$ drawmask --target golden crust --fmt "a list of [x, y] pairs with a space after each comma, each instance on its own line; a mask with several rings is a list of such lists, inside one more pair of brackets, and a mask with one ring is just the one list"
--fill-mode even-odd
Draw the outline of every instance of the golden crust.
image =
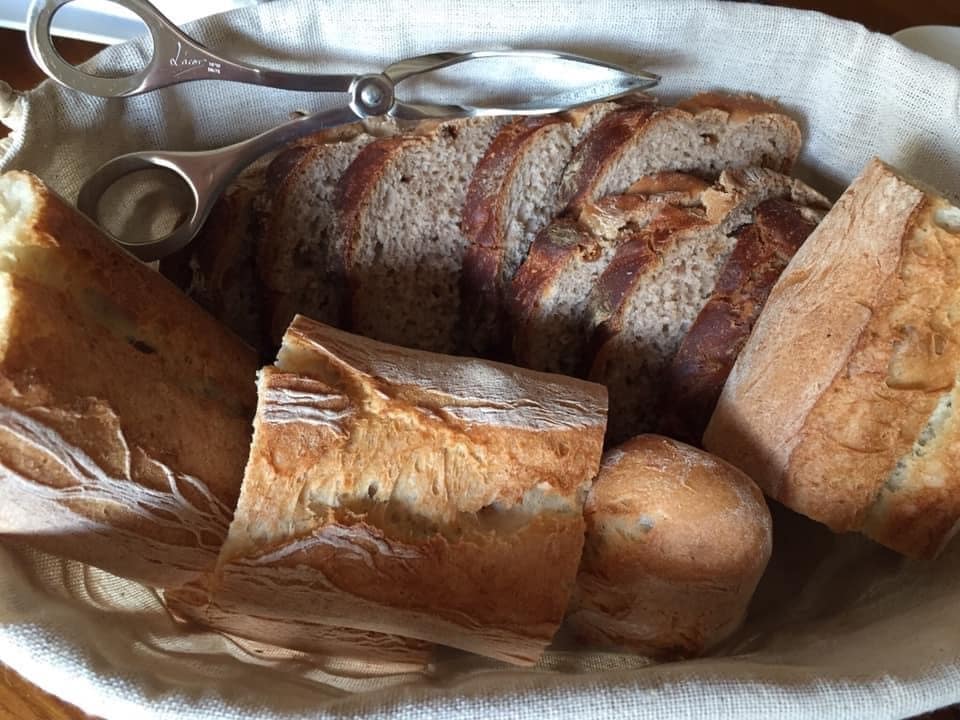
[[582, 501], [599, 464], [607, 400], [603, 388], [574, 379], [531, 372], [507, 366], [413, 351], [367, 340], [297, 317], [287, 333], [277, 366], [262, 370], [254, 441], [240, 502], [221, 560], [215, 603], [227, 609], [322, 622], [434, 641], [524, 665], [535, 662], [559, 625], [573, 584], [583, 540]]
[[772, 544], [772, 521], [759, 488], [743, 473], [721, 460], [679, 442], [655, 435], [641, 435], [606, 453], [600, 473], [586, 502], [587, 539], [568, 622], [580, 638], [596, 644], [613, 644], [658, 657], [698, 655], [726, 637], [741, 623], [753, 592], [769, 560]]
[[53, 552], [96, 565], [114, 573], [159, 586], [178, 585], [213, 565], [237, 499], [254, 406], [255, 357], [252, 350], [187, 299], [166, 280], [117, 248], [90, 222], [27, 173], [8, 173], [0, 181], [7, 206], [19, 198], [33, 209], [7, 218], [2, 230], [4, 251], [0, 273], [4, 310], [0, 362], [0, 529]]
[[876, 160], [867, 167], [807, 241], [774, 288], [752, 336], [736, 364], [705, 435], [705, 446], [742, 467], [774, 498], [838, 531], [865, 530], [875, 539], [907, 555], [930, 557], [942, 547], [960, 516], [960, 506], [955, 499], [960, 469], [949, 451], [955, 425], [938, 420], [937, 406], [953, 395], [960, 366], [960, 325], [957, 266], [960, 255], [960, 233], [937, 224], [936, 215], [949, 204], [920, 190]]

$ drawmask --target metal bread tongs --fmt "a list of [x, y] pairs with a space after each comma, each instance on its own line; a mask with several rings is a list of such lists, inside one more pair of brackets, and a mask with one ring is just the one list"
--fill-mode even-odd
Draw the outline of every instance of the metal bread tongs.
[[[157, 260], [186, 246], [199, 231], [221, 193], [243, 168], [271, 150], [318, 131], [372, 117], [387, 116], [400, 120], [465, 118], [489, 115], [538, 115], [552, 113], [595, 102], [613, 99], [656, 85], [660, 77], [647, 72], [635, 71], [595, 59], [546, 50], [485, 50], [473, 52], [441, 52], [407, 59], [393, 64], [378, 74], [300, 74], [261, 68], [219, 56], [183, 33], [146, 0], [111, 0], [138, 15], [152, 35], [153, 57], [144, 69], [127, 77], [109, 78], [90, 75], [65, 62], [52, 44], [50, 24], [57, 10], [73, 0], [34, 0], [28, 16], [27, 37], [32, 57], [48, 76], [68, 87], [87, 94], [111, 98], [126, 97], [185, 82], [203, 79], [234, 81], [292, 90], [347, 93], [346, 106], [299, 117], [245, 141], [210, 151], [146, 151], [122, 155], [102, 165], [82, 186], [76, 203], [80, 211], [99, 222], [99, 205], [104, 193], [122, 177], [143, 170], [160, 168], [172, 172], [185, 184], [192, 199], [192, 208], [173, 231], [162, 237], [141, 242], [116, 241], [142, 260]], [[476, 59], [486, 58], [551, 59], [595, 66], [611, 71], [613, 78], [598, 85], [502, 107], [410, 103], [399, 101], [394, 92], [397, 84], [409, 78]]]

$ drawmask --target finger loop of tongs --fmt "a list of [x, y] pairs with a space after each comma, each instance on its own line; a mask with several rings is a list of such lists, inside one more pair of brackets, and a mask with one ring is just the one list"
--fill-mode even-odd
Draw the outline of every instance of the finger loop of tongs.
[[150, 33], [153, 47], [151, 59], [143, 69], [125, 76], [113, 78], [92, 75], [75, 67], [63, 59], [53, 44], [51, 26], [54, 17], [59, 9], [76, 0], [33, 0], [27, 19], [27, 42], [34, 60], [48, 76], [61, 84], [89, 95], [110, 98], [130, 97], [180, 83], [203, 79], [226, 80], [293, 90], [328, 92], [345, 92], [352, 79], [353, 75], [323, 75], [280, 71], [254, 66], [219, 55], [184, 33], [146, 0], [111, 0], [139, 17]]
[[[531, 115], [552, 113], [587, 104], [618, 98], [656, 85], [660, 77], [595, 59], [549, 50], [491, 50], [435, 53], [411, 58], [392, 64], [380, 73], [353, 75], [300, 74], [266, 69], [220, 57], [184, 34], [145, 0], [112, 0], [136, 13], [145, 22], [153, 38], [154, 54], [146, 69], [121, 79], [91, 76], [63, 61], [50, 38], [50, 22], [58, 9], [72, 0], [34, 0], [28, 19], [28, 44], [37, 63], [53, 79], [80, 92], [105, 97], [125, 97], [178, 83], [202, 79], [229, 80], [288, 89], [348, 93], [346, 106], [300, 117], [240, 143], [213, 150], [198, 152], [148, 151], [123, 155], [104, 164], [89, 178], [81, 190], [77, 204], [80, 210], [96, 221], [102, 196], [119, 178], [144, 169], [159, 168], [171, 171], [188, 189], [194, 206], [174, 231], [161, 238], [144, 242], [117, 242], [142, 260], [155, 260], [183, 247], [198, 233], [220, 194], [244, 167], [271, 150], [317, 131], [373, 117], [392, 117], [398, 120], [450, 119], [492, 115]], [[509, 58], [568, 61], [610, 70], [612, 77], [602, 84], [506, 106], [483, 106], [402, 102], [396, 96], [396, 85], [407, 79], [469, 61], [490, 58]]]

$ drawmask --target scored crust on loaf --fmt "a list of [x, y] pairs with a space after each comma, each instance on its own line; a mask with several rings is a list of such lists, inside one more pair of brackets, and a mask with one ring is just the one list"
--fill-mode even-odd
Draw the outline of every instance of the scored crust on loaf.
[[917, 187], [875, 159], [846, 191], [797, 254], [771, 292], [766, 305], [725, 386], [704, 437], [705, 446], [746, 470], [772, 498], [839, 531], [861, 530], [878, 541], [908, 556], [934, 557], [954, 533], [960, 516], [954, 407], [960, 361], [960, 329], [957, 316], [960, 250], [960, 211], [944, 199]]
[[344, 260], [350, 285], [350, 327], [367, 337], [437, 352], [455, 352], [459, 343], [460, 277], [467, 241], [459, 224], [470, 176], [499, 128], [506, 122], [503, 118], [484, 117], [446, 122], [426, 137], [376, 141], [364, 148], [345, 174], [337, 205], [346, 249]]
[[477, 360], [453, 358], [391, 346], [342, 332], [298, 316], [286, 335], [276, 364], [261, 371], [253, 445], [238, 508], [220, 560], [214, 603], [227, 610], [325, 623], [434, 641], [519, 664], [534, 663], [552, 637], [563, 616], [583, 542], [582, 502], [599, 464], [606, 414], [606, 391], [590, 383]]
[[659, 171], [674, 170], [714, 179], [724, 168], [757, 165], [788, 173], [799, 153], [801, 145], [800, 127], [776, 105], [747, 96], [703, 93], [669, 108], [647, 108], [616, 113], [607, 117], [590, 132], [577, 149], [561, 180], [559, 198], [571, 214], [578, 215], [585, 204], [595, 199], [624, 192], [637, 178]]
[[254, 406], [255, 357], [253, 351], [183, 295], [171, 283], [118, 248], [89, 221], [27, 173], [11, 172], [0, 177], [0, 534], [157, 587], [181, 585], [214, 565], [240, 489]]
[[554, 115], [518, 119], [506, 125], [498, 132], [472, 175], [463, 208], [462, 228], [468, 244], [464, 258], [461, 284], [465, 351], [473, 355], [503, 355], [507, 344], [507, 291], [534, 238], [560, 210], [557, 195], [560, 176], [580, 139], [605, 116], [620, 106], [614, 103], [599, 103], [588, 107]]
[[700, 655], [732, 634], [743, 621], [750, 599], [768, 563], [772, 547], [772, 521], [761, 491], [746, 475], [724, 461], [673, 440], [653, 435], [641, 435], [606, 453], [585, 505], [586, 539], [575, 593], [565, 622], [581, 640], [595, 645], [616, 646], [666, 660]]

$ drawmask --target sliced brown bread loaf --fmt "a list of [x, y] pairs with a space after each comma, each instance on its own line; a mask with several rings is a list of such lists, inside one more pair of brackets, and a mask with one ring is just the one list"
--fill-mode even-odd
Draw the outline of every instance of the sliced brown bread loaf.
[[614, 103], [601, 103], [558, 115], [525, 118], [510, 122], [499, 131], [471, 177], [463, 209], [462, 228], [468, 243], [464, 259], [461, 283], [465, 352], [477, 355], [502, 355], [508, 342], [506, 300], [510, 284], [535, 237], [561, 209], [557, 193], [560, 177], [577, 144], [602, 118], [620, 106]]
[[341, 263], [331, 262], [330, 254], [343, 252], [336, 226], [333, 200], [342, 174], [365, 145], [374, 139], [361, 133], [354, 138], [318, 146], [308, 151], [281, 180], [271, 207], [271, 216], [260, 247], [258, 267], [271, 299], [270, 337], [278, 343], [293, 316], [299, 312], [337, 326], [342, 324], [343, 301], [346, 295], [345, 279], [337, 271]]
[[[729, 368], [722, 359], [727, 343], [743, 345], [764, 297], [777, 276], [829, 203], [819, 193], [796, 180], [772, 178], [768, 172], [725, 173], [713, 191], [703, 193], [704, 209], [684, 208], [687, 220], [676, 212], [649, 223], [638, 237], [621, 246], [594, 288], [588, 306], [589, 318], [585, 323], [594, 328], [591, 346], [593, 355], [589, 377], [607, 385], [611, 398], [610, 438], [613, 442], [658, 427], [659, 416], [671, 406], [673, 395], [666, 396], [670, 366], [691, 326], [717, 290], [717, 302], [707, 313], [723, 306], [724, 298], [730, 298], [749, 326], [708, 330], [710, 321], [705, 317], [676, 369], [675, 392], [684, 392], [684, 407], [673, 428], [685, 436], [695, 431], [680, 423], [680, 416], [698, 425], [706, 418], [695, 417], [701, 403], [713, 403]], [[764, 207], [761, 246], [750, 248], [757, 231], [744, 229], [732, 237], [727, 229], [757, 215], [744, 209], [749, 206]], [[705, 351], [702, 333], [722, 335], [708, 357], [697, 356], [698, 346]], [[784, 199], [785, 205], [766, 206], [761, 197], [776, 198], [783, 196], [804, 198], [810, 207]], [[766, 243], [772, 232], [780, 238], [777, 252]], [[740, 238], [746, 243], [740, 256], [731, 255]], [[723, 272], [728, 272], [729, 285], [717, 286]], [[709, 378], [696, 375], [715, 365]], [[765, 260], [766, 252], [777, 256]]]
[[608, 195], [622, 193], [639, 177], [662, 170], [684, 171], [711, 179], [716, 177], [724, 168], [755, 165], [787, 172], [800, 152], [801, 136], [799, 126], [775, 104], [747, 96], [704, 93], [682, 102], [675, 107], [658, 109], [644, 108], [609, 115], [590, 132], [577, 149], [562, 178], [559, 196], [575, 216], [588, 201]]
[[487, 117], [443, 123], [429, 136], [379, 140], [364, 147], [344, 175], [337, 202], [346, 250], [343, 257], [350, 284], [351, 327], [365, 336], [412, 347], [450, 353], [457, 350], [461, 268], [467, 241], [459, 225], [467, 187], [473, 171], [505, 119]]
[[[668, 207], [702, 207], [700, 195], [711, 187], [708, 183], [686, 173], [664, 172], [638, 179], [632, 188], [637, 194], [611, 196], [585, 206], [578, 220], [568, 217], [557, 219], [539, 234], [511, 284], [510, 308], [514, 358], [520, 365], [546, 371], [577, 375], [585, 372], [586, 343], [592, 331], [587, 306], [591, 290], [612, 259], [617, 248]], [[659, 222], [668, 225], [670, 211]]]

